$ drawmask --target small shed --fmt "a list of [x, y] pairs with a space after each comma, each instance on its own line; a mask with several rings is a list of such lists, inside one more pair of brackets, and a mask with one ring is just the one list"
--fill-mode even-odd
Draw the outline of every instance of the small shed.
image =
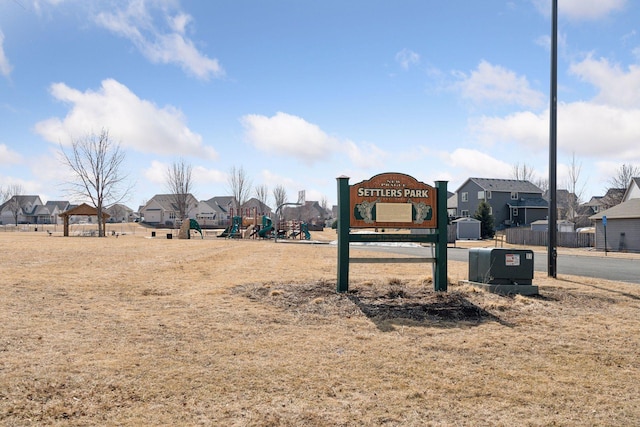
[[474, 218], [466, 217], [464, 218], [460, 218], [452, 221], [456, 226], [456, 240], [481, 240], [481, 221]]
[[[565, 232], [574, 232], [574, 223], [566, 220], [557, 220], [557, 231], [562, 233]], [[548, 220], [538, 220], [531, 223], [531, 231], [548, 231]]]
[[[69, 236], [69, 221], [70, 217], [75, 215], [88, 216], [97, 216], [97, 208], [91, 206], [85, 203], [83, 203], [75, 207], [59, 214], [59, 216], [63, 218], [64, 226], [64, 236]], [[111, 216], [103, 211], [103, 225], [102, 223], [103, 231], [103, 235], [107, 236], [106, 235], [106, 220]]]

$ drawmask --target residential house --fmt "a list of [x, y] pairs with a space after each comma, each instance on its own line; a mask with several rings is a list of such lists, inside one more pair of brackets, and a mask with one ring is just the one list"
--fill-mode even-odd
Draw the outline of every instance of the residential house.
[[548, 203], [543, 198], [543, 191], [531, 182], [523, 180], [477, 178], [469, 178], [456, 190], [457, 200], [458, 217], [472, 217], [476, 212], [481, 201], [486, 201], [490, 206], [496, 229], [502, 229], [506, 227], [527, 226], [540, 219], [546, 219], [548, 215]]
[[[38, 210], [43, 204], [39, 196], [35, 195], [15, 195], [0, 206], [0, 222], [3, 224], [22, 224], [31, 223], [36, 224], [39, 215]], [[41, 216], [43, 214], [41, 210], [40, 212]]]
[[125, 222], [130, 222], [135, 218], [133, 210], [125, 205], [116, 203], [112, 205], [104, 210], [110, 215], [109, 222], [116, 222], [120, 223]]
[[[580, 205], [578, 211], [579, 216], [590, 218], [593, 215], [617, 205], [621, 203], [622, 201], [627, 200], [627, 191], [630, 194], [635, 194], [635, 190], [631, 187], [634, 185], [636, 178], [633, 178], [629, 189], [616, 189], [614, 188], [608, 189], [604, 196], [592, 196], [589, 201]], [[578, 227], [582, 227], [587, 224], [577, 224]]]
[[634, 198], [626, 201], [611, 208], [601, 211], [589, 218], [595, 222], [595, 231], [596, 249], [602, 250], [619, 251], [627, 251], [640, 252], [640, 198]]
[[0, 223], [5, 224], [15, 224], [17, 219], [17, 224], [62, 224], [59, 214], [69, 209], [70, 205], [69, 201], [49, 201], [44, 204], [39, 196], [35, 195], [16, 195], [0, 206]]
[[600, 210], [589, 218], [595, 222], [596, 245], [596, 249], [616, 251], [627, 251], [640, 252], [640, 178], [631, 178], [628, 188], [624, 190], [623, 198], [623, 202], [607, 209]]
[[447, 202], [447, 207], [448, 217], [453, 218], [455, 218], [458, 214], [458, 198], [456, 193], [455, 193], [448, 197]]
[[326, 220], [332, 217], [332, 213], [322, 207], [318, 201], [306, 201], [300, 206], [287, 206], [282, 209], [281, 218], [283, 219], [300, 221], [315, 225], [324, 226]]
[[201, 227], [208, 227], [225, 226], [229, 223], [235, 202], [235, 198], [231, 196], [220, 196], [205, 200], [200, 201], [198, 205], [198, 211], [196, 215], [196, 219], [199, 223]]
[[67, 201], [47, 201], [45, 205], [46, 214], [50, 216], [44, 220], [50, 221], [45, 223], [56, 224], [62, 224], [63, 222], [62, 218], [58, 215], [70, 209], [73, 206]]
[[[175, 199], [175, 195], [171, 194], [157, 194], [143, 206], [139, 214], [144, 218], [144, 222], [152, 225], [175, 226], [180, 219], [179, 210]], [[198, 212], [198, 202], [192, 194], [187, 194], [187, 203], [188, 209], [186, 215], [188, 218], [195, 219]]]
[[265, 215], [267, 216], [271, 216], [272, 212], [271, 208], [256, 198], [251, 198], [245, 202], [241, 207], [242, 212], [246, 216], [253, 216], [255, 213], [259, 216]]

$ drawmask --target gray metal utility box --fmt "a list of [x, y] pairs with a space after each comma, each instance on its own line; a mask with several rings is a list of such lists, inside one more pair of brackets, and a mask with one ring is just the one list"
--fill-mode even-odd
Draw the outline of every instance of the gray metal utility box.
[[473, 248], [469, 250], [469, 281], [479, 283], [501, 285], [532, 285], [534, 270], [534, 256], [533, 251], [529, 250], [504, 249], [500, 248]]

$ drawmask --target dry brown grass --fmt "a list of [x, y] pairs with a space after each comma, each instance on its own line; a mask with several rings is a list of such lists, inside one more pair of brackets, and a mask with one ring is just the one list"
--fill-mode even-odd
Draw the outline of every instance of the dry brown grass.
[[[454, 284], [446, 295], [431, 292], [430, 267], [412, 264], [356, 264], [351, 267], [352, 291], [347, 296], [335, 294], [336, 249], [328, 245], [281, 244], [259, 241], [149, 239], [145, 229], [116, 238], [66, 238], [31, 232], [0, 234], [0, 425], [195, 425], [322, 426], [523, 425], [640, 425], [640, 289], [635, 285], [564, 276], [555, 281], [536, 274], [540, 297], [505, 297]], [[466, 263], [449, 262], [450, 281], [466, 279]], [[363, 251], [356, 256], [381, 256]]]

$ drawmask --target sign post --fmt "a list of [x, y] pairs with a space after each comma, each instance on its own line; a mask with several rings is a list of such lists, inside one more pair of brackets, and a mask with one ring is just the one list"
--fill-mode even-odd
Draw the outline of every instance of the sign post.
[[[338, 237], [337, 292], [348, 292], [349, 268], [350, 262], [433, 262], [435, 266], [433, 279], [435, 291], [447, 291], [447, 181], [438, 181], [435, 188], [423, 183], [408, 175], [397, 173], [383, 173], [350, 187], [347, 176], [338, 177], [338, 222], [337, 227]], [[410, 242], [435, 244], [435, 258], [385, 258], [381, 259], [353, 258], [349, 256], [349, 242]], [[417, 229], [430, 229], [434, 232], [428, 234], [351, 234], [351, 228]]]
[[605, 256], [607, 256], [607, 219], [606, 215], [603, 215], [602, 220], [604, 236], [604, 244]]

